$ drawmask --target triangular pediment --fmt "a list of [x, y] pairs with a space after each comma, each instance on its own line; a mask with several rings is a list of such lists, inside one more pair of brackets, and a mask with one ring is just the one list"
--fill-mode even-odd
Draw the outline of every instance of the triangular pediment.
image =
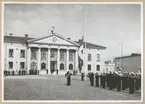
[[28, 43], [35, 43], [40, 44], [38, 43], [43, 44], [54, 44], [58, 45], [56, 44], [67, 45], [72, 45], [77, 46], [79, 45], [75, 42], [61, 36], [54, 34], [52, 35], [50, 35], [48, 36], [35, 39], [29, 40]]

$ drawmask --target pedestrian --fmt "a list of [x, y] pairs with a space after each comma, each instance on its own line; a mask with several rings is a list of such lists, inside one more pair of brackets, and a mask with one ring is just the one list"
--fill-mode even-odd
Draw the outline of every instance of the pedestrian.
[[129, 94], [133, 94], [134, 92], [134, 74], [135, 73], [131, 72], [129, 78]]
[[58, 76], [58, 70], [57, 68], [56, 73]]
[[96, 85], [96, 87], [99, 87], [99, 73], [97, 72], [95, 73], [95, 77], [96, 81], [95, 79]]
[[81, 73], [81, 81], [84, 81], [84, 73]]

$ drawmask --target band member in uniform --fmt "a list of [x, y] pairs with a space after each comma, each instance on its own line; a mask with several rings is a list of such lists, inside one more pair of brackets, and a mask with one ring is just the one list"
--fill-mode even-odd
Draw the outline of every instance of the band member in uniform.
[[136, 73], [135, 76], [135, 89], [138, 90], [139, 90], [139, 81], [140, 77], [138, 73]]
[[96, 72], [95, 74], [95, 78], [96, 80], [95, 79], [96, 85], [96, 87], [99, 87], [99, 73]]
[[93, 86], [94, 86], [94, 73], [92, 71], [89, 76], [90, 78], [90, 85]]
[[118, 72], [116, 76], [116, 83], [117, 91], [120, 91], [121, 89], [121, 76], [122, 76], [121, 72]]
[[100, 84], [102, 87], [102, 81], [103, 73], [101, 73], [100, 76]]
[[110, 90], [112, 90], [113, 89], [112, 82], [113, 75], [111, 71], [110, 71], [107, 76], [107, 81], [109, 89]]
[[135, 73], [131, 72], [129, 78], [129, 94], [133, 94], [134, 92], [134, 74]]
[[105, 88], [106, 81], [106, 77], [105, 73], [103, 73], [102, 78], [102, 88]]

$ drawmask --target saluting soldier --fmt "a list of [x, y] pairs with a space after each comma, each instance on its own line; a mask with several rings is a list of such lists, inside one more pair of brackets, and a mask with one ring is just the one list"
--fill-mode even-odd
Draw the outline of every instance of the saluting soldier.
[[131, 72], [129, 78], [129, 94], [133, 94], [134, 92], [134, 74], [135, 73]]
[[96, 81], [95, 79], [96, 85], [96, 87], [99, 87], [99, 73], [97, 72], [95, 73], [95, 77]]

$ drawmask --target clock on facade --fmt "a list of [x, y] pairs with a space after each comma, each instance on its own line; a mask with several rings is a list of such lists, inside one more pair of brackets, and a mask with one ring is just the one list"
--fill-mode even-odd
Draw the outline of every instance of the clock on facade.
[[56, 36], [55, 38], [54, 36], [52, 39], [53, 42], [56, 42], [57, 40]]

